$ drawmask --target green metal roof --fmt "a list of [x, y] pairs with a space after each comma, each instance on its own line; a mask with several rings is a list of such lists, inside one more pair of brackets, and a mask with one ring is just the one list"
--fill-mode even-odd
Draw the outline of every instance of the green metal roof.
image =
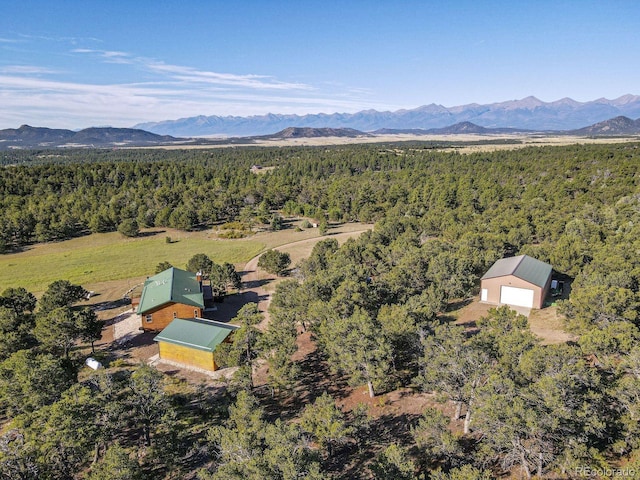
[[142, 314], [168, 303], [178, 303], [201, 308], [204, 308], [204, 301], [199, 282], [197, 281], [194, 273], [172, 267], [146, 280], [143, 289], [137, 313]]
[[174, 319], [163, 331], [153, 339], [157, 342], [161, 341], [174, 344], [205, 351], [213, 352], [217, 346], [225, 340], [230, 333], [239, 328], [238, 326], [204, 319]]
[[482, 279], [494, 278], [509, 275], [513, 275], [532, 284], [542, 287], [546, 285], [548, 279], [552, 271], [551, 265], [526, 255], [522, 255], [515, 257], [504, 258], [495, 262], [489, 270], [485, 274]]

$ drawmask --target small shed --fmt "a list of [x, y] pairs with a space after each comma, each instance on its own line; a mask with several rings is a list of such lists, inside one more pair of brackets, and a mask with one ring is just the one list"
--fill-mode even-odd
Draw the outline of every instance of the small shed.
[[215, 372], [219, 367], [215, 364], [213, 353], [219, 344], [230, 340], [230, 335], [240, 327], [234, 325], [198, 318], [175, 319], [158, 335], [153, 339], [159, 344], [159, 355], [161, 359], [167, 360]]
[[544, 262], [525, 255], [506, 258], [496, 261], [481, 279], [481, 301], [498, 305], [502, 304], [539, 309], [543, 307], [545, 298], [549, 290], [552, 276], [552, 266]]

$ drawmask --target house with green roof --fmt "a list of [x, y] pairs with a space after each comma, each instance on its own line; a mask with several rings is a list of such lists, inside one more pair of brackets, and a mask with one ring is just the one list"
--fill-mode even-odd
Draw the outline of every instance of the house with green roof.
[[211, 371], [218, 370], [213, 354], [217, 346], [224, 342], [230, 341], [232, 333], [239, 328], [238, 326], [204, 319], [197, 318], [195, 319], [175, 319], [158, 335], [153, 340], [158, 342], [160, 359]]
[[141, 328], [146, 331], [160, 331], [164, 329], [176, 318], [201, 318], [205, 307], [204, 302], [202, 281], [197, 274], [173, 267], [146, 279], [136, 312], [141, 316]]
[[529, 308], [542, 308], [550, 287], [552, 275], [552, 266], [546, 263], [526, 255], [522, 255], [514, 257], [504, 258], [494, 263], [481, 279], [481, 302], [499, 305], [503, 304], [513, 306], [517, 306]]

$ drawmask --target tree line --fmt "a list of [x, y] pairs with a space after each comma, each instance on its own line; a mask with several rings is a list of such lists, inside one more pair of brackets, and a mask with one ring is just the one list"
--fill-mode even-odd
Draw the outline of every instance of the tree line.
[[[462, 224], [480, 233], [497, 235], [514, 250], [533, 242], [570, 243], [569, 232], [583, 241], [572, 254], [589, 256], [589, 241], [601, 235], [601, 226], [612, 214], [600, 207], [627, 195], [632, 205], [638, 155], [632, 143], [615, 146], [532, 147], [519, 150], [462, 155], [413, 146], [351, 146], [312, 148], [272, 148], [169, 151], [147, 150], [122, 151], [42, 152], [20, 153], [39, 160], [0, 168], [0, 247], [5, 252], [33, 242], [60, 240], [92, 232], [129, 231], [133, 220], [139, 228], [157, 226], [193, 230], [224, 221], [239, 220], [249, 223], [275, 210], [333, 221], [377, 221], [394, 208], [424, 218], [426, 233], [455, 239]], [[250, 172], [250, 165], [257, 163], [278, 167], [260, 176]], [[568, 232], [564, 228], [573, 215], [577, 217]], [[589, 218], [587, 211], [599, 212], [597, 218]], [[559, 258], [563, 268], [570, 268], [569, 262]]]

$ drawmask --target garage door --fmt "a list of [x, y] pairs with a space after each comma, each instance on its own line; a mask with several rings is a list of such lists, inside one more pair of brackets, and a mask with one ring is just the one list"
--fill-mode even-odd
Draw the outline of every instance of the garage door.
[[500, 303], [509, 305], [533, 308], [534, 290], [513, 287], [505, 286], [501, 286]]

